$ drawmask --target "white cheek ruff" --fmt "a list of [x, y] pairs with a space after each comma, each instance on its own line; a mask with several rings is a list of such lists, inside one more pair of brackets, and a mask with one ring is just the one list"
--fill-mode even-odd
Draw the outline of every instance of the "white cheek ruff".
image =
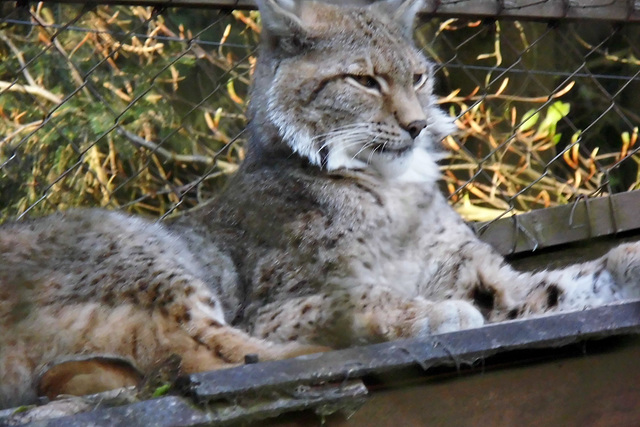
[[296, 123], [292, 113], [287, 111], [284, 111], [278, 106], [282, 104], [276, 101], [276, 96], [274, 92], [275, 84], [268, 92], [268, 110], [267, 117], [278, 129], [280, 135], [284, 142], [295, 152], [301, 156], [308, 159], [313, 165], [321, 166], [322, 159], [320, 153], [315, 149], [310, 132], [304, 127], [300, 123]]
[[408, 164], [403, 173], [396, 177], [396, 180], [400, 182], [425, 183], [435, 183], [440, 177], [440, 173], [439, 168], [435, 161], [436, 160], [425, 148], [419, 147], [414, 149], [408, 161]]
[[326, 169], [329, 171], [340, 169], [347, 169], [351, 170], [358, 169], [365, 169], [368, 167], [367, 163], [357, 159], [351, 154], [341, 147], [338, 147], [331, 149], [330, 148], [327, 156]]
[[432, 95], [430, 102], [431, 107], [429, 108], [427, 116], [427, 128], [425, 129], [437, 142], [447, 136], [454, 132], [457, 128], [452, 117], [451, 117], [443, 110], [437, 106], [437, 98]]

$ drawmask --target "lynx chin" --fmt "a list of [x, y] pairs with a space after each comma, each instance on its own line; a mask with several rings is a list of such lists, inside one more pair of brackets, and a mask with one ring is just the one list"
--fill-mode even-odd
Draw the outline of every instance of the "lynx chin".
[[421, 1], [385, 0], [369, 6], [342, 6], [312, 1], [258, 0], [263, 24], [262, 43], [251, 92], [248, 157], [225, 191], [203, 207], [163, 223], [98, 209], [72, 210], [37, 219], [2, 225], [0, 234], [0, 407], [33, 402], [38, 395], [79, 394], [134, 384], [170, 354], [179, 354], [183, 373], [226, 367], [241, 363], [245, 354], [257, 353], [261, 360], [279, 359], [334, 348], [434, 334], [560, 310], [575, 310], [639, 296], [640, 245], [622, 245], [599, 259], [557, 270], [528, 273], [516, 272], [490, 246], [478, 240], [438, 191], [437, 144], [453, 129], [452, 120], [435, 105], [433, 64], [411, 43], [412, 23]]

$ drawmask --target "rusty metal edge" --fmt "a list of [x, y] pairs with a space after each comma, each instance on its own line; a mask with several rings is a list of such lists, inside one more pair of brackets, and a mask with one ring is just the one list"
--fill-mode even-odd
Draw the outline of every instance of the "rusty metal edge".
[[[613, 0], [605, 2], [598, 0], [580, 0], [569, 3], [565, 0], [546, 0], [544, 4], [536, 0], [529, 1], [509, 2], [490, 0], [426, 0], [422, 13], [427, 16], [470, 18], [475, 20], [484, 18], [507, 19], [569, 21], [582, 20], [620, 22], [640, 22], [640, 10], [634, 7], [635, 3], [624, 0]], [[103, 0], [99, 1], [93, 0], [45, 0], [45, 3], [80, 3], [100, 5], [135, 5], [165, 7], [182, 7], [228, 9], [256, 9], [255, 0]]]
[[614, 236], [619, 233], [640, 230], [640, 215], [637, 215], [637, 210], [640, 205], [640, 190], [636, 190], [604, 197], [581, 200], [571, 204], [552, 208], [542, 209], [486, 223], [471, 224], [480, 238], [490, 244], [503, 255], [511, 255], [606, 236]]

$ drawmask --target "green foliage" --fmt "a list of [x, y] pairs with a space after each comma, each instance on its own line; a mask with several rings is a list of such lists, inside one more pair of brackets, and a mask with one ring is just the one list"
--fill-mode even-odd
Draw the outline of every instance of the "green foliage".
[[161, 397], [167, 394], [171, 388], [171, 384], [165, 384], [160, 386], [155, 389], [152, 395], [152, 398], [156, 398]]
[[561, 101], [556, 101], [548, 107], [545, 118], [540, 124], [538, 128], [538, 133], [545, 133], [551, 136], [553, 144], [557, 144], [560, 140], [562, 134], [556, 132], [557, 126], [560, 121], [570, 113], [570, 105]]
[[13, 411], [13, 415], [23, 413], [35, 407], [35, 405], [23, 405], [18, 407]]
[[518, 128], [522, 131], [526, 131], [532, 128], [538, 122], [540, 115], [538, 111], [534, 109], [531, 109], [524, 113], [521, 121]]

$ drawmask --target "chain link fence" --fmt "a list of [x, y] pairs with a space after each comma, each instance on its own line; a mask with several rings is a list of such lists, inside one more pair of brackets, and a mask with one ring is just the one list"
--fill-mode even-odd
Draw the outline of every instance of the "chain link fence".
[[[214, 196], [244, 157], [247, 91], [260, 31], [259, 14], [253, 10], [230, 10], [225, 4], [181, 1], [182, 8], [153, 8], [140, 1], [127, 4], [0, 2], [0, 222], [77, 206], [102, 206], [160, 217], [191, 208]], [[443, 188], [456, 208], [469, 220], [490, 220], [500, 216], [638, 188], [638, 124], [640, 120], [640, 29], [632, 3], [614, 1], [599, 5], [585, 1], [575, 9], [571, 2], [540, 1], [512, 9], [506, 2], [493, 13], [482, 0], [428, 4], [416, 30], [417, 44], [440, 65], [438, 75], [442, 107], [457, 119], [458, 132], [444, 141], [450, 155], [443, 163]]]

